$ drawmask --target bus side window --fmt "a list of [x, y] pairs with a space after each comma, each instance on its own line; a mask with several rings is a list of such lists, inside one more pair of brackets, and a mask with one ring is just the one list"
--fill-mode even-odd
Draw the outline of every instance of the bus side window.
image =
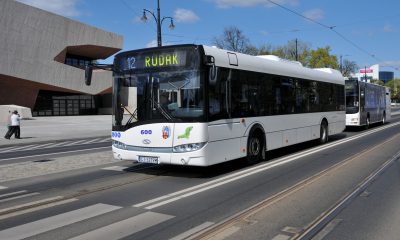
[[227, 96], [229, 96], [229, 86], [228, 82], [229, 70], [224, 68], [217, 68], [217, 72], [216, 79], [209, 79], [210, 86], [208, 94], [209, 110], [209, 114], [210, 120], [215, 121], [215, 120], [229, 118], [228, 109], [229, 111], [229, 100]]

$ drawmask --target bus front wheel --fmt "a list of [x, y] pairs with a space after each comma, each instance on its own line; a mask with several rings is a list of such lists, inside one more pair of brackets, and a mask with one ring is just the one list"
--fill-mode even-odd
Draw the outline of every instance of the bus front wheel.
[[320, 137], [319, 142], [322, 144], [326, 143], [327, 141], [328, 143], [328, 123], [325, 121], [324, 120], [321, 124], [320, 129]]
[[254, 133], [249, 136], [247, 146], [247, 156], [246, 158], [248, 163], [252, 164], [255, 163], [259, 162], [264, 158], [265, 154], [265, 148], [263, 143], [263, 139], [260, 134]]

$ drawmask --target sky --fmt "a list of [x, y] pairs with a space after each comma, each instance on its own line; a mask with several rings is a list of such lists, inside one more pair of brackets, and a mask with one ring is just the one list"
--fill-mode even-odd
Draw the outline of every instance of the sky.
[[[395, 77], [400, 78], [400, 1], [396, 0], [280, 0], [160, 0], [161, 17], [173, 17], [175, 29], [169, 30], [170, 20], [165, 18], [162, 25], [162, 37], [163, 45], [182, 44], [202, 44], [212, 46], [216, 37], [222, 36], [224, 28], [233, 26], [239, 28], [254, 46], [266, 45], [281, 46], [294, 39], [307, 43], [313, 49], [330, 46], [332, 54], [357, 63], [360, 68], [368, 67], [374, 64], [381, 64], [381, 71], [395, 71]], [[19, 1], [95, 27], [122, 35], [124, 39], [123, 51], [156, 46], [156, 23], [151, 15], [147, 13], [148, 22], [140, 21], [144, 8], [156, 14], [157, 10], [157, 0], [17, 0]], [[113, 62], [111, 57], [102, 62], [107, 63]]]

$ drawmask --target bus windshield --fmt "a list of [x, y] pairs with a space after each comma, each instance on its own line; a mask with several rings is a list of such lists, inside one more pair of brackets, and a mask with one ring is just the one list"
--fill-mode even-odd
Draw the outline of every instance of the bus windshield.
[[353, 114], [359, 112], [359, 104], [360, 106], [359, 99], [359, 93], [358, 80], [347, 80], [345, 81], [346, 97], [346, 114]]
[[204, 111], [203, 86], [200, 75], [200, 71], [192, 70], [182, 70], [180, 71], [168, 71], [141, 73], [130, 73], [114, 76], [113, 91], [113, 130], [120, 131], [125, 130], [137, 125], [154, 122], [166, 122], [201, 121], [204, 116]]

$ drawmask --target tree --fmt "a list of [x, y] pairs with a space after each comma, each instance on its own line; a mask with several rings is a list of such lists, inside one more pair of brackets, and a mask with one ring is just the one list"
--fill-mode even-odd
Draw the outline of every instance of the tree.
[[222, 36], [215, 38], [214, 37], [213, 43], [219, 48], [242, 53], [246, 53], [250, 51], [254, 52], [254, 47], [250, 45], [250, 43], [249, 39], [245, 36], [241, 30], [234, 26], [224, 28], [224, 32]]
[[381, 80], [372, 79], [371, 82], [372, 83], [377, 85], [384, 86], [385, 85], [383, 81]]
[[337, 57], [334, 55], [330, 55], [331, 48], [328, 46], [324, 47], [326, 48], [319, 48], [315, 50], [311, 50], [310, 53], [310, 58], [308, 63], [308, 67], [315, 68], [329, 68], [338, 69]]
[[342, 68], [342, 72], [343, 76], [350, 77], [351, 73], [355, 73], [359, 67], [356, 62], [345, 59], [343, 61]]
[[[286, 59], [296, 61], [296, 60], [300, 62], [304, 65], [308, 65], [308, 61], [310, 52], [310, 49], [309, 44], [306, 43], [301, 41], [297, 41], [297, 50], [296, 47], [296, 40], [291, 40], [285, 45], [275, 48], [272, 52], [272, 54], [280, 57]], [[296, 52], [297, 54], [297, 60], [296, 57]]]
[[387, 82], [385, 86], [390, 88], [391, 94], [391, 96], [392, 100], [400, 101], [400, 79], [395, 79], [388, 82]]

